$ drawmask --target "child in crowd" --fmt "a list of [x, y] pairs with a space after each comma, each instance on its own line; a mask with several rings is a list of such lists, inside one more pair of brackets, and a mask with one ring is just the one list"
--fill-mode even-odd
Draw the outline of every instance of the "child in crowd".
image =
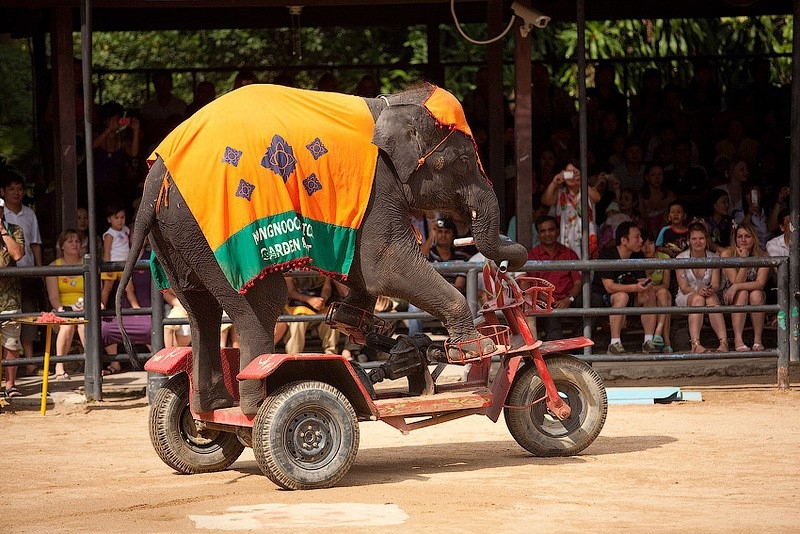
[[[646, 275], [651, 281], [651, 285], [656, 295], [657, 305], [663, 307], [672, 306], [672, 295], [670, 291], [671, 273], [670, 269], [660, 269], [646, 270]], [[656, 326], [652, 340], [654, 347], [664, 353], [673, 353], [670, 337], [670, 324], [671, 314], [658, 314]], [[642, 232], [642, 253], [644, 258], [663, 259], [670, 258], [667, 254], [656, 251], [655, 241], [651, 232], [645, 228]]]
[[[110, 226], [108, 230], [103, 234], [103, 258], [104, 262], [115, 261], [125, 261], [130, 250], [129, 229], [125, 224], [126, 220], [126, 213], [124, 207], [117, 203], [113, 203], [106, 209], [107, 220]], [[108, 298], [116, 281], [121, 278], [121, 272], [102, 272], [101, 277], [103, 284], [101, 292], [101, 307], [106, 308]], [[132, 282], [129, 282], [125, 290], [132, 308], [140, 308]]]
[[656, 240], [657, 251], [665, 253], [672, 258], [676, 257], [680, 253], [688, 249], [688, 239], [689, 231], [686, 225], [687, 215], [685, 206], [681, 200], [674, 200], [669, 203], [668, 213], [669, 225], [662, 228]]

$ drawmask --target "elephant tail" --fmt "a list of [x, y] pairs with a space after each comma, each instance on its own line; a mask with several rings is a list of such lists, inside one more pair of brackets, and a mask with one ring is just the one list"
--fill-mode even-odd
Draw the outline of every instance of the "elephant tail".
[[125, 289], [130, 281], [146, 239], [150, 232], [155, 221], [157, 204], [161, 185], [166, 176], [167, 171], [160, 157], [153, 165], [146, 179], [140, 204], [131, 233], [130, 249], [118, 287], [115, 298], [116, 319], [125, 350], [134, 369], [140, 369], [141, 367], [135, 348], [123, 324], [122, 309], [122, 299], [125, 294]]

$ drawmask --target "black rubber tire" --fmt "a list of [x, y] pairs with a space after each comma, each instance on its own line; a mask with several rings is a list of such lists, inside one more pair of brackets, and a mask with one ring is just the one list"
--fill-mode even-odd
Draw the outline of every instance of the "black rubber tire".
[[270, 480], [283, 488], [293, 490], [316, 489], [332, 487], [347, 473], [355, 460], [358, 449], [360, 436], [358, 422], [354, 409], [346, 397], [336, 388], [327, 383], [316, 381], [301, 381], [285, 385], [269, 396], [256, 415], [253, 430], [253, 447], [255, 459], [263, 472]]
[[163, 462], [180, 473], [192, 474], [223, 471], [237, 460], [245, 448], [234, 433], [208, 429], [198, 432], [195, 421], [189, 408], [189, 379], [184, 372], [170, 378], [159, 390], [151, 406], [149, 418], [149, 432], [152, 445]]
[[507, 426], [514, 439], [524, 448], [536, 456], [547, 457], [559, 457], [576, 455], [590, 445], [600, 433], [604, 425], [608, 408], [606, 392], [601, 377], [586, 363], [565, 353], [546, 358], [547, 366], [558, 392], [571, 409], [571, 416], [563, 422], [549, 412], [543, 400], [526, 409], [512, 408], [528, 405], [545, 396], [545, 388], [534, 362], [528, 362], [517, 375], [509, 393], [504, 414]]

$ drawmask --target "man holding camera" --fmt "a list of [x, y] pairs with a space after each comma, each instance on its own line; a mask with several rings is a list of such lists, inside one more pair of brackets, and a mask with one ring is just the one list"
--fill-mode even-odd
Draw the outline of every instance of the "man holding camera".
[[[591, 301], [592, 307], [604, 307], [621, 308], [630, 305], [649, 307], [657, 305], [656, 295], [650, 280], [642, 270], [618, 271], [601, 271], [596, 272], [593, 280]], [[616, 246], [607, 247], [600, 252], [599, 259], [609, 260], [643, 259], [641, 251], [643, 242], [640, 229], [633, 221], [623, 221], [616, 229]], [[609, 317], [611, 337], [608, 354], [621, 354], [627, 352], [621, 342], [621, 332], [626, 319], [626, 315], [613, 315]], [[658, 317], [652, 314], [640, 315], [644, 333], [644, 342], [641, 349], [647, 353], [660, 351], [652, 341]]]
[[[0, 198], [0, 268], [16, 267], [16, 262], [25, 255], [25, 242], [22, 228], [18, 225], [7, 222], [5, 216], [5, 202]], [[0, 277], [0, 315], [19, 313], [21, 308], [20, 279], [15, 277]], [[20, 340], [20, 325], [12, 321], [4, 321], [0, 316], [0, 332], [2, 336], [2, 359], [7, 360], [19, 358]], [[17, 366], [8, 366], [4, 368], [6, 375], [5, 389], [0, 392], [4, 397], [13, 397], [22, 396], [15, 384]]]
[[[581, 174], [577, 167], [570, 163], [562, 171], [555, 175], [553, 179], [541, 196], [542, 205], [550, 206], [550, 214], [559, 220], [559, 242], [571, 249], [581, 258], [582, 239], [581, 182]], [[597, 232], [594, 213], [594, 204], [600, 200], [601, 195], [593, 185], [588, 186], [589, 211], [588, 216], [590, 240], [589, 249], [591, 258], [596, 247], [597, 239]]]

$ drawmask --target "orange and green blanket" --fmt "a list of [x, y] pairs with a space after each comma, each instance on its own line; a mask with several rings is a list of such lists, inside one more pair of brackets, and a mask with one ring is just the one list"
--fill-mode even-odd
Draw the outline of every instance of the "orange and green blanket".
[[362, 221], [371, 192], [377, 158], [377, 148], [372, 142], [374, 121], [364, 100], [359, 97], [266, 85], [249, 85], [228, 93], [202, 108], [170, 133], [156, 149], [150, 159], [160, 156], [204, 234], [222, 269], [232, 286], [243, 293], [262, 272], [288, 269], [308, 265], [320, 271], [344, 278], [349, 272], [354, 256], [356, 233]]

